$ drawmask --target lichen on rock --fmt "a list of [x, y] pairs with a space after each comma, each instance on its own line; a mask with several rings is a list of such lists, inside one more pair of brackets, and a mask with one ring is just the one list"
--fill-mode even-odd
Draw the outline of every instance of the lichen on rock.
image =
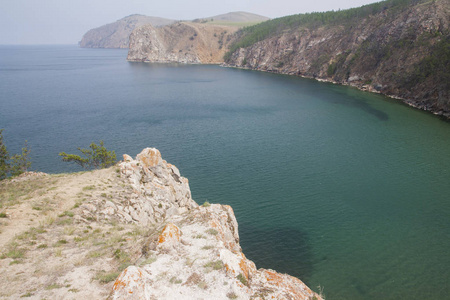
[[[124, 160], [120, 165], [121, 171], [130, 181], [136, 201], [142, 207], [146, 201], [156, 211], [160, 205], [159, 211], [165, 218], [153, 217], [161, 231], [147, 242], [143, 256], [136, 262], [138, 266], [131, 266], [123, 271], [114, 284], [111, 295], [113, 299], [261, 299], [323, 299], [297, 278], [270, 270], [257, 269], [255, 264], [245, 256], [239, 243], [238, 224], [232, 208], [227, 205], [214, 204], [207, 206], [199, 206], [192, 200], [187, 180], [181, 176], [178, 169], [163, 160], [158, 150], [151, 148], [144, 149], [133, 161], [130, 156], [124, 156]], [[163, 213], [173, 208], [178, 210], [172, 214]], [[137, 218], [135, 222], [146, 222], [145, 218]], [[137, 214], [141, 213], [138, 209]]]

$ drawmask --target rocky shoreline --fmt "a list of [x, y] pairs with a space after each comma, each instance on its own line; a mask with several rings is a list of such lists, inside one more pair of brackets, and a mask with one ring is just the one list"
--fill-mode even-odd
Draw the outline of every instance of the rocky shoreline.
[[250, 70], [264, 72], [278, 74], [293, 76], [309, 79], [312, 79], [321, 82], [331, 83], [333, 84], [352, 87], [362, 91], [383, 95], [390, 98], [402, 101], [405, 104], [413, 108], [425, 111], [432, 114], [445, 120], [450, 121], [450, 111], [440, 110], [436, 111], [430, 108], [419, 101], [411, 99], [403, 98], [399, 96], [393, 94], [389, 94], [383, 93], [372, 86], [363, 84], [359, 84], [348, 82], [338, 82], [331, 79], [325, 78], [320, 78], [306, 75], [286, 73], [275, 70], [263, 70], [256, 68], [251, 68], [228, 64], [223, 62], [220, 66], [229, 68], [233, 68], [246, 70]]

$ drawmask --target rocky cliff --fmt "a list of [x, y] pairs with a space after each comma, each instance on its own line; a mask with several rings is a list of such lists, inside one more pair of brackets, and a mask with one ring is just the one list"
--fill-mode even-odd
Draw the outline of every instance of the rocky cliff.
[[304, 300], [323, 299], [297, 278], [271, 270], [257, 269], [254, 263], [246, 258], [239, 244], [238, 224], [231, 206], [206, 203], [199, 207], [192, 198], [187, 179], [181, 176], [177, 168], [163, 160], [159, 151], [152, 148], [146, 148], [134, 160], [127, 154], [119, 165], [108, 169], [72, 174], [49, 175], [28, 173], [14, 181], [0, 180], [1, 219], [0, 232], [0, 299], [17, 299], [23, 297], [55, 299], [87, 298], [94, 299], [290, 299]]
[[446, 0], [392, 0], [345, 11], [290, 16], [273, 20], [240, 31], [226, 58], [227, 65], [265, 71], [309, 77], [355, 86], [361, 89], [385, 94], [404, 99], [406, 103], [450, 118], [450, 2]]
[[170, 62], [193, 63], [216, 64], [223, 62], [223, 57], [229, 46], [233, 33], [237, 31], [238, 27], [220, 25], [186, 22], [180, 22], [175, 24], [158, 28], [148, 24], [135, 29], [130, 36], [130, 47], [127, 59], [130, 61], [153, 62]]
[[[231, 206], [216, 204], [205, 204], [199, 207], [191, 198], [186, 179], [180, 176], [178, 169], [162, 160], [158, 150], [146, 148], [133, 160], [128, 156], [124, 155], [124, 162], [120, 164], [121, 171], [130, 181], [136, 195], [151, 195], [149, 200], [143, 202], [156, 209], [156, 202], [165, 212], [163, 222], [159, 222], [164, 228], [145, 242], [142, 255], [134, 266], [130, 266], [119, 275], [113, 286], [112, 299], [129, 299], [129, 295], [133, 295], [134, 299], [263, 299], [269, 298], [282, 299], [321, 299], [321, 297], [312, 291], [297, 278], [271, 270], [257, 269], [254, 263], [246, 258], [239, 244], [238, 224]], [[142, 217], [133, 218], [141, 222]], [[134, 207], [140, 212], [145, 210]], [[148, 220], [146, 216], [142, 220]]]
[[85, 33], [80, 42], [79, 45], [84, 48], [129, 48], [129, 36], [136, 27], [147, 24], [151, 24], [156, 27], [171, 24], [175, 22], [174, 20], [167, 19], [156, 17], [152, 17], [141, 15], [131, 15], [115, 22], [92, 29]]

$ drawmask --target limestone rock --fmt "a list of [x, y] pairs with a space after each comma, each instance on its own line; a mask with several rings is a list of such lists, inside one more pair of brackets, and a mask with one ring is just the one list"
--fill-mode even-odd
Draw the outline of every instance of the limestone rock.
[[180, 176], [180, 172], [177, 168], [163, 160], [160, 151], [154, 148], [145, 148], [137, 156], [135, 161], [129, 155], [124, 156], [124, 161], [118, 165], [122, 175], [126, 177], [133, 189], [129, 198], [128, 204], [123, 202], [124, 206], [122, 215], [129, 221], [131, 217], [134, 222], [145, 224], [161, 221], [165, 218], [178, 213], [192, 209], [198, 206], [192, 198], [188, 182], [186, 178]]
[[161, 233], [158, 238], [159, 247], [165, 248], [169, 248], [178, 245], [180, 241], [181, 233], [180, 229], [175, 225], [171, 223], [170, 223], [166, 225]]
[[[154, 262], [135, 269], [130, 273], [130, 267], [121, 274], [115, 284], [113, 290], [114, 299], [127, 299], [125, 291], [140, 299], [264, 299], [292, 299], [301, 300], [322, 299], [319, 295], [310, 290], [306, 285], [297, 278], [270, 270], [261, 269], [257, 270], [255, 264], [246, 258], [240, 247], [236, 218], [230, 206], [214, 204], [207, 207], [198, 207], [191, 210], [187, 214], [173, 216], [158, 237], [158, 246], [149, 248], [148, 256], [154, 257]], [[117, 286], [121, 287], [121, 295], [117, 291]]]
[[150, 279], [149, 274], [145, 271], [138, 267], [130, 266], [123, 271], [119, 276], [114, 283], [113, 288], [113, 292], [112, 299], [128, 299], [132, 300], [136, 299], [150, 299], [149, 285]]
[[223, 62], [223, 57], [227, 49], [233, 38], [233, 33], [237, 31], [237, 27], [189, 22], [179, 22], [171, 25], [157, 28], [149, 24], [137, 28], [130, 34], [130, 48], [127, 59], [130, 61], [155, 62], [160, 62], [165, 63], [172, 62], [198, 64], [199, 63], [218, 64]]

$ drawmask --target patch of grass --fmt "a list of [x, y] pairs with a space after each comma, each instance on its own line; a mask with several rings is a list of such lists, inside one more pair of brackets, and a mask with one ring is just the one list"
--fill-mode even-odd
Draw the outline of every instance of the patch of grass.
[[46, 244], [41, 244], [36, 247], [39, 249], [44, 249], [48, 247], [48, 245]]
[[67, 235], [73, 235], [74, 231], [75, 233], [76, 228], [71, 226], [69, 227], [65, 227], [64, 230], [64, 234]]
[[204, 207], [209, 207], [211, 204], [207, 201], [206, 201], [201, 205]]
[[[53, 217], [47, 217], [44, 222], [44, 224], [46, 224], [50, 226], [51, 225], [55, 222], [55, 218]], [[42, 224], [41, 226], [43, 226]]]
[[207, 230], [206, 229], [206, 233], [213, 235], [217, 235], [218, 233], [218, 231], [212, 228], [211, 228]]
[[140, 263], [139, 265], [142, 266], [151, 264], [157, 260], [157, 257], [156, 256], [152, 256], [148, 258]]
[[243, 285], [247, 286], [248, 284], [248, 282], [244, 275], [241, 273], [236, 277]]
[[194, 235], [193, 238], [198, 239], [206, 239], [206, 237], [205, 236], [201, 234], [196, 234], [198, 235]]
[[17, 239], [25, 241], [32, 240], [36, 240], [38, 234], [44, 233], [47, 231], [41, 226], [37, 228], [33, 227], [29, 230], [17, 236]]
[[95, 258], [100, 257], [104, 255], [104, 253], [99, 251], [92, 251], [88, 253], [88, 257], [91, 258]]
[[23, 261], [19, 260], [14, 260], [10, 262], [9, 265], [11, 265], [23, 263]]
[[170, 283], [175, 284], [179, 284], [183, 281], [182, 280], [176, 277], [172, 277], [169, 281]]
[[189, 258], [187, 258], [185, 262], [185, 263], [187, 266], [192, 267], [194, 263], [197, 259], [192, 260]]
[[196, 285], [202, 289], [206, 290], [208, 287], [207, 283], [205, 281], [201, 281]]
[[86, 186], [82, 188], [83, 191], [92, 190], [96, 189], [95, 188], [95, 186], [93, 185], [88, 185], [90, 186]]
[[4, 180], [0, 181], [0, 207], [10, 207], [20, 203], [27, 197], [31, 197], [35, 194], [42, 194], [44, 189], [48, 189], [48, 185], [52, 183], [48, 177], [41, 177], [23, 181], [16, 182], [12, 182], [8, 180]]
[[203, 266], [208, 269], [219, 270], [223, 268], [224, 266], [223, 262], [220, 260], [216, 261], [210, 261]]
[[70, 211], [66, 211], [61, 214], [57, 216], [62, 217], [67, 216], [69, 217], [73, 217], [74, 215], [74, 213]]
[[27, 292], [27, 293], [20, 296], [20, 298], [32, 297], [30, 296], [34, 295], [30, 292]]
[[54, 284], [51, 284], [45, 287], [46, 290], [58, 289], [64, 287], [61, 285], [56, 283], [52, 283]]
[[115, 280], [120, 274], [120, 272], [107, 272], [104, 271], [97, 273], [94, 279], [99, 281], [100, 283], [105, 284]]
[[59, 240], [52, 246], [57, 247], [68, 243], [68, 241], [64, 239], [60, 239], [62, 240]]
[[116, 259], [120, 262], [126, 262], [130, 260], [129, 254], [124, 251], [120, 249], [116, 249], [113, 254], [115, 259]]
[[69, 218], [61, 218], [56, 221], [56, 224], [61, 226], [62, 225], [69, 225], [73, 224], [73, 219]]
[[2, 212], [0, 214], [0, 218], [7, 218], [7, 217], [6, 213]]
[[230, 299], [237, 299], [238, 297], [234, 292], [230, 292], [225, 295]]
[[201, 249], [205, 250], [209, 250], [214, 248], [214, 246], [210, 245], [205, 245], [207, 246], [203, 246]]
[[73, 238], [74, 242], [81, 242], [85, 241], [89, 239], [89, 236], [80, 237], [78, 236]]
[[14, 242], [7, 246], [7, 252], [2, 255], [1, 257], [2, 259], [7, 258], [19, 259], [24, 258], [26, 250], [22, 248], [20, 248], [18, 243]]
[[54, 253], [56, 257], [61, 257], [62, 255], [62, 250], [61, 249], [57, 249]]
[[70, 289], [68, 291], [73, 293], [77, 293], [80, 291], [78, 289], [74, 288]]

